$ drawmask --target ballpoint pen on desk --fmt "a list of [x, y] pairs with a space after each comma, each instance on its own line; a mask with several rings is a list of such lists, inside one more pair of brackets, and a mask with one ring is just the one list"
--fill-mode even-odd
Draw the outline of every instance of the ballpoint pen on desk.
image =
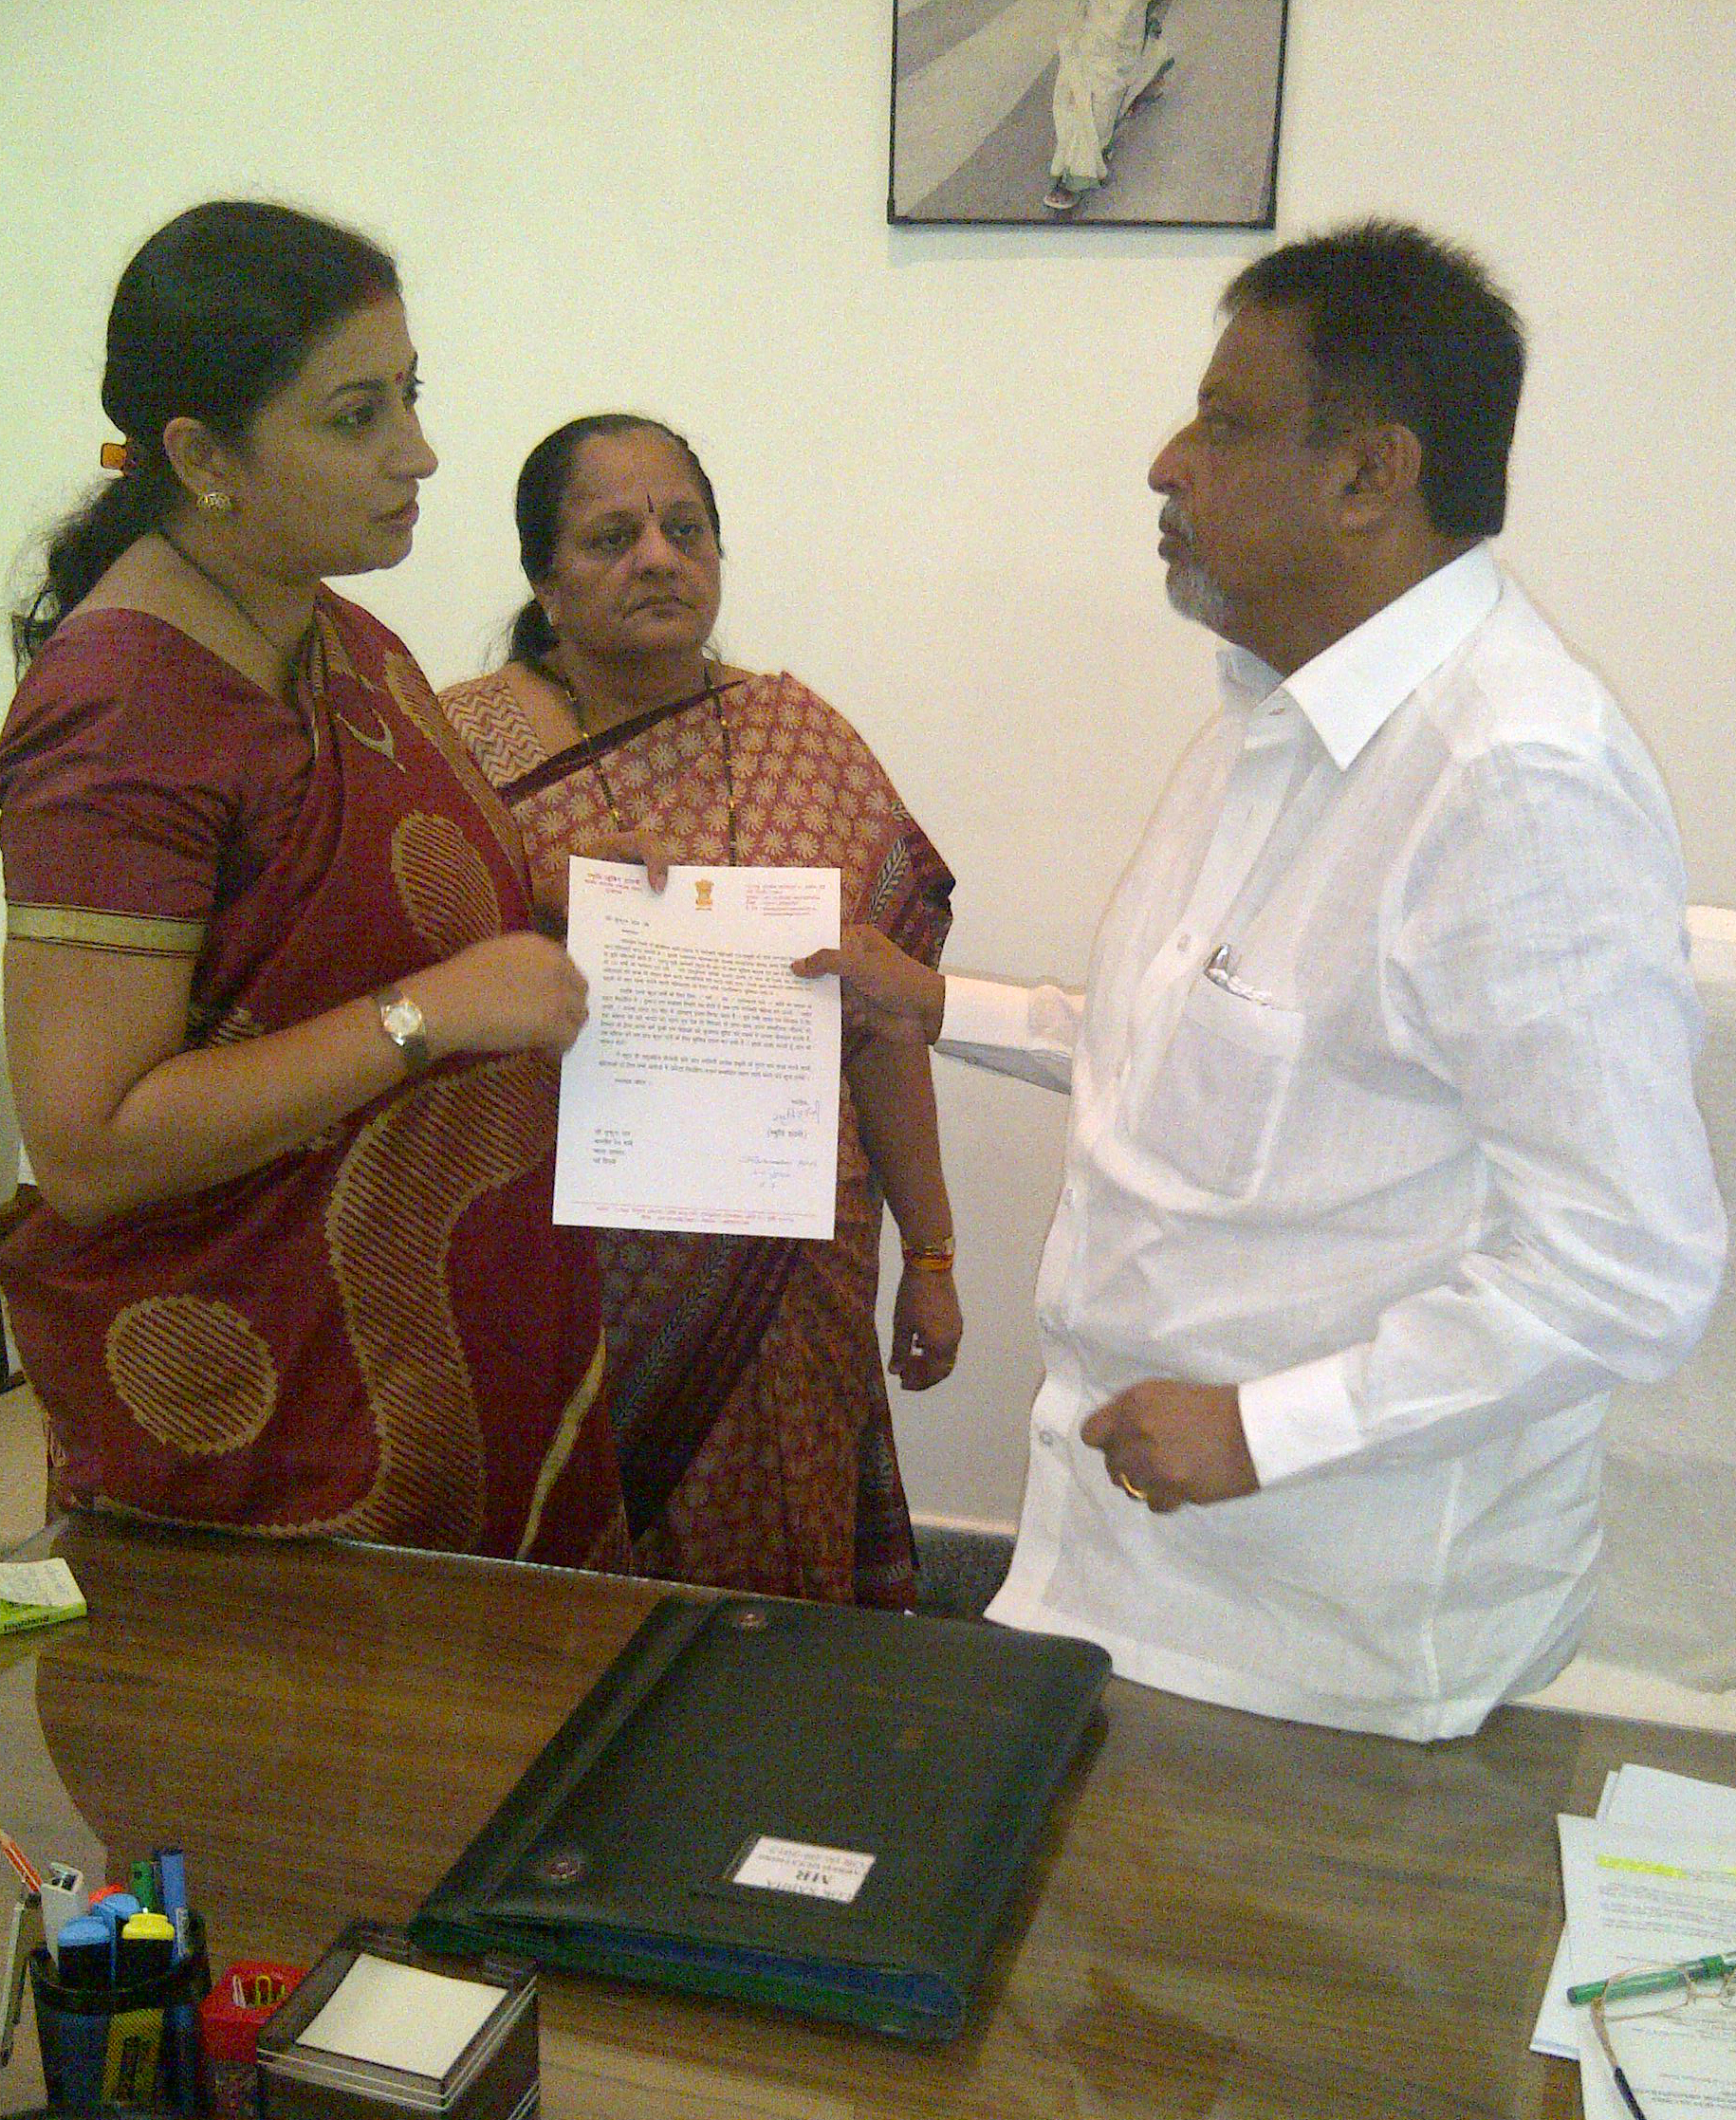
[[1570, 2005], [1585, 2005], [1597, 2000], [1616, 2001], [1664, 1992], [1684, 1984], [1721, 1982], [1736, 1975], [1736, 1952], [1726, 1954], [1708, 1954], [1697, 1960], [1666, 1965], [1647, 1966], [1604, 1979], [1571, 1985], [1565, 1993]]

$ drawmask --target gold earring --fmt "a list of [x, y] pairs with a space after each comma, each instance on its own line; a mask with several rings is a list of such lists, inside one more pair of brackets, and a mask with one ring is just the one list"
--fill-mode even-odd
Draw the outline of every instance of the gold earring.
[[199, 495], [196, 506], [200, 511], [209, 515], [220, 515], [231, 512], [233, 506], [231, 498], [226, 493], [218, 489], [210, 489]]

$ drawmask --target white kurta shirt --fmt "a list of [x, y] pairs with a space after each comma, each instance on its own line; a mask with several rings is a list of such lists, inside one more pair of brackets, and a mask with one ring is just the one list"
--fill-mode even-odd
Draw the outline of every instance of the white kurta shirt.
[[[1284, 681], [1241, 650], [1220, 657], [1225, 706], [1186, 754], [1099, 928], [1084, 997], [949, 977], [942, 1050], [1073, 1091], [1063, 1186], [1039, 1274], [1038, 1315], [1045, 1374], [1032, 1412], [1029, 1475], [1014, 1560], [991, 1618], [1099, 1640], [1126, 1677], [1263, 1712], [1423, 1739], [1471, 1731], [1497, 1700], [1544, 1684], [1571, 1655], [1593, 1593], [1601, 1418], [1610, 1383], [1663, 1375], [1692, 1348], [1718, 1288], [1727, 1232], [1690, 1077], [1700, 1020], [1688, 968], [1679, 844], [1660, 780], [1622, 715], [1480, 546], [1442, 568]], [[1118, 1490], [1077, 1433], [1083, 1416], [1128, 1384], [1156, 1375], [1237, 1387], [1260, 1493], [1158, 1518]]]

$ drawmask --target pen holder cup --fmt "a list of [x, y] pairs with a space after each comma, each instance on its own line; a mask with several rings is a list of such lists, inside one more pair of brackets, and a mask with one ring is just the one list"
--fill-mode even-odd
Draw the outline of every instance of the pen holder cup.
[[51, 2109], [81, 2115], [108, 2106], [164, 2112], [194, 2112], [200, 2105], [197, 2003], [212, 1985], [202, 1925], [197, 1914], [190, 1916], [188, 1953], [163, 1975], [124, 1984], [73, 1987], [61, 1982], [53, 1958], [40, 1945], [29, 1955], [29, 1974], [47, 2103]]

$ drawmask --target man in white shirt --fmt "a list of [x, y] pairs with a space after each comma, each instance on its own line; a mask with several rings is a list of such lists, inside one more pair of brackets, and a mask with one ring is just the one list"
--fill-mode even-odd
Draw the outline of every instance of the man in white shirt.
[[1186, 754], [1101, 923], [1083, 996], [935, 975], [859, 931], [800, 968], [842, 973], [856, 1007], [965, 1058], [1073, 1092], [1063, 1184], [1037, 1287], [1043, 1364], [1017, 1552], [992, 1618], [1101, 1641], [1123, 1676], [1266, 1713], [1427, 1740], [1474, 1730], [1496, 1701], [1542, 1686], [1571, 1656], [1594, 1592], [1601, 1418], [1612, 1383], [1665, 1375], [1698, 1338], [1721, 1277], [1727, 1231], [1690, 1078], [1700, 1024], [1687, 963], [1682, 864], [1666, 794], [1617, 706], [1497, 568], [1484, 541], [1500, 527], [1524, 351], [1518, 320], [1471, 258], [1412, 229], [1376, 222], [1281, 248], [1237, 276], [1194, 415], [1152, 466], [1172, 602], [1222, 636], [1222, 708]]

